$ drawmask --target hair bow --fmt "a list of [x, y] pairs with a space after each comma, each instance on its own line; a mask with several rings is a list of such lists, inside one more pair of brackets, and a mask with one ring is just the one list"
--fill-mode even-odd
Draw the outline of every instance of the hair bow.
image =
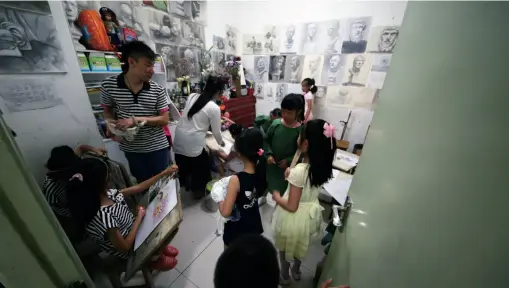
[[323, 127], [324, 129], [324, 130], [323, 134], [328, 138], [330, 138], [331, 142], [331, 149], [333, 149], [333, 139], [335, 136], [335, 127], [332, 125], [326, 122]]
[[70, 180], [77, 179], [81, 182], [83, 182], [83, 178], [82, 174], [78, 173], [77, 173], [73, 175]]
[[263, 149], [259, 149], [257, 153], [259, 156], [262, 156], [264, 152], [264, 150]]

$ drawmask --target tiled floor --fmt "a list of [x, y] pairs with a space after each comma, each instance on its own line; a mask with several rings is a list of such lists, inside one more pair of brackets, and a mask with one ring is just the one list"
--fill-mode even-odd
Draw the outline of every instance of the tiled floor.
[[[218, 258], [223, 251], [223, 245], [222, 238], [215, 235], [216, 223], [215, 214], [208, 213], [203, 210], [200, 202], [193, 201], [187, 198], [186, 193], [182, 193], [184, 219], [172, 244], [179, 249], [178, 263], [177, 268], [168, 272], [160, 273], [155, 277], [155, 288], [213, 288], [213, 275], [216, 262]], [[323, 255], [323, 248], [318, 243], [314, 243], [310, 249], [307, 257], [303, 262], [301, 281], [292, 283], [291, 287], [311, 288], [316, 265]], [[265, 204], [260, 209], [265, 231], [264, 236], [272, 240], [272, 233], [270, 227], [270, 219], [274, 208], [269, 204]], [[96, 282], [96, 287], [101, 288], [110, 288], [111, 286], [106, 279], [98, 279]]]

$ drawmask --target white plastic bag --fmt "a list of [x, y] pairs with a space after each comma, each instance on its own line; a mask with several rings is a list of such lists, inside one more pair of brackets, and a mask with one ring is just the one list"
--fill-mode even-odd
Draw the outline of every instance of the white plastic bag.
[[[224, 201], [225, 198], [227, 194], [228, 185], [230, 180], [231, 176], [229, 176], [221, 179], [214, 183], [211, 190], [210, 195], [213, 201], [217, 203]], [[224, 231], [224, 225], [228, 220], [227, 218], [223, 217], [220, 213], [219, 208], [216, 215], [217, 221], [217, 225], [216, 234], [218, 235], [222, 235]]]

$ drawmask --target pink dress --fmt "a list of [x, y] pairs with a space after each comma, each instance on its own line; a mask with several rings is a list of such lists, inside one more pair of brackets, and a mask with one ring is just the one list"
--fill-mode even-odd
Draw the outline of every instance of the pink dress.
[[[310, 92], [312, 91], [308, 91], [304, 96], [305, 102], [305, 114], [303, 115], [307, 115], [307, 112], [309, 108], [308, 105], [308, 100], [313, 100], [314, 95]], [[313, 119], [312, 111], [310, 111], [309, 116], [305, 121], [308, 121]]]

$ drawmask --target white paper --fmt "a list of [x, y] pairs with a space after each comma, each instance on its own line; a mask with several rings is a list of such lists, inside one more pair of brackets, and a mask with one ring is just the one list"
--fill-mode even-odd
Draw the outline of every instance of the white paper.
[[345, 154], [340, 152], [342, 150], [337, 150], [335, 157], [337, 160], [347, 164], [347, 165], [356, 166], [358, 163], [359, 159], [356, 157], [348, 155]]
[[21, 77], [16, 79], [10, 78], [3, 79], [0, 83], [0, 95], [4, 100], [8, 111], [12, 113], [17, 112], [50, 108], [63, 104], [62, 100], [56, 97], [55, 86], [55, 80], [52, 78], [43, 79], [23, 78]]
[[338, 202], [342, 205], [344, 205], [346, 201], [353, 177], [348, 176], [342, 177], [340, 170], [333, 170], [333, 178], [327, 183], [323, 185], [323, 188]]
[[[146, 209], [146, 213], [138, 230], [136, 236], [135, 240], [134, 249], [135, 250], [145, 241], [152, 232], [160, 223], [176, 206], [178, 201], [177, 198], [177, 185], [175, 179], [170, 179], [167, 183], [163, 188], [161, 188], [157, 195], [148, 206]], [[159, 185], [157, 183], [153, 185]]]
[[230, 141], [226, 139], [223, 139], [223, 140], [225, 144], [225, 146], [224, 147], [220, 147], [221, 150], [227, 155], [229, 155], [233, 147], [233, 142]]

